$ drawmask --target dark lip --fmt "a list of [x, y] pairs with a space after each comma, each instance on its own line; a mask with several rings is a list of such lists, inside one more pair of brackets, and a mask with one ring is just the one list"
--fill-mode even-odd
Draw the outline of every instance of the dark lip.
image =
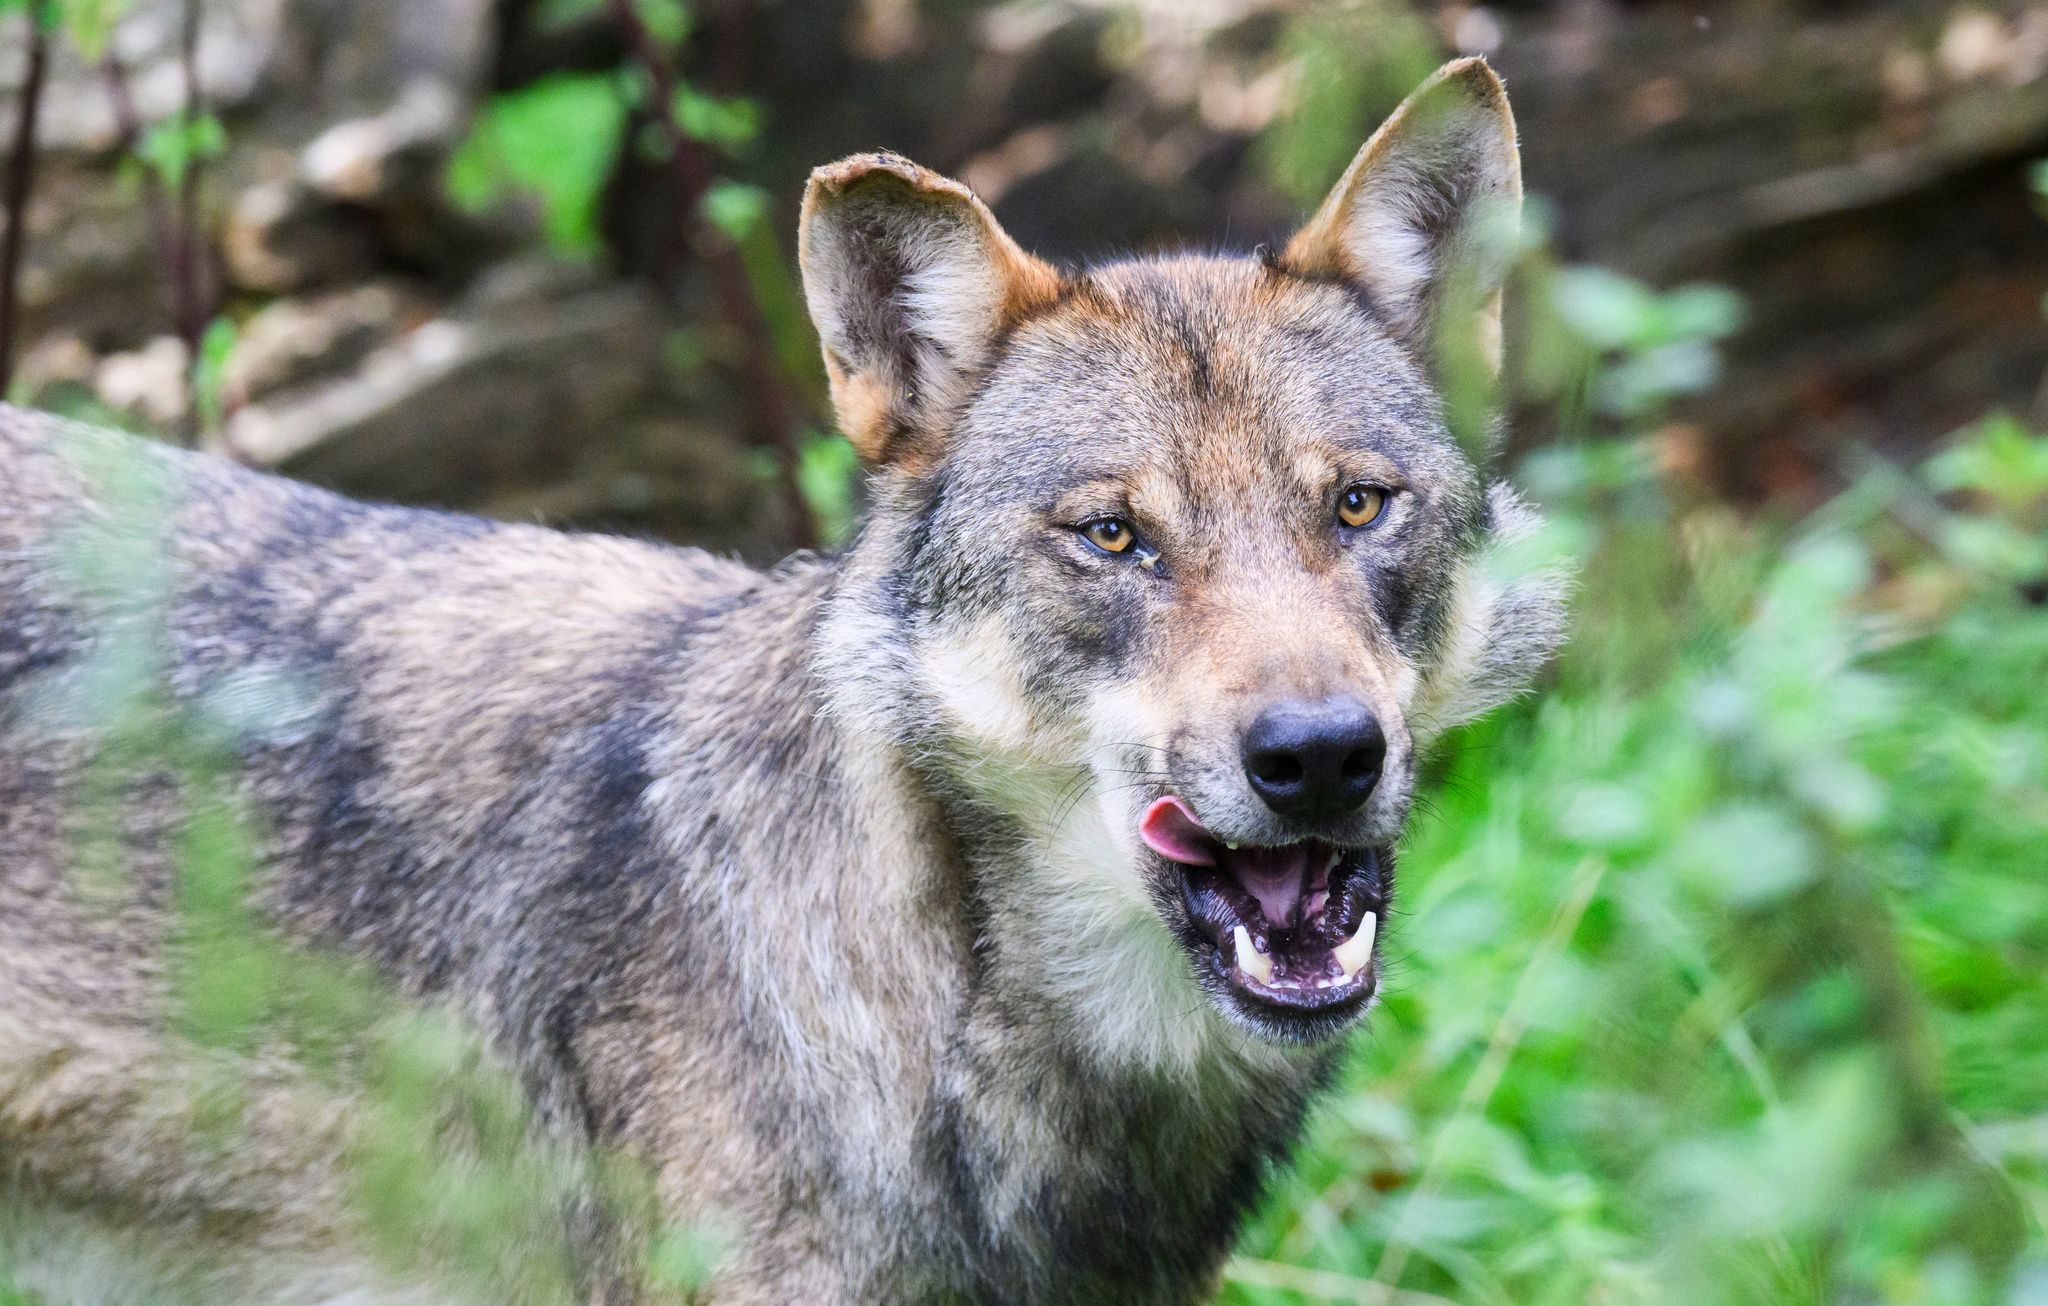
[[[1354, 980], [1346, 984], [1322, 989], [1272, 989], [1241, 973], [1226, 956], [1223, 947], [1212, 945], [1207, 949], [1209, 970], [1231, 999], [1250, 1009], [1247, 1014], [1266, 1022], [1276, 1022], [1309, 1026], [1328, 1023], [1333, 1017], [1340, 1021], [1362, 1009], [1378, 990], [1378, 965], [1376, 957]], [[1305, 1030], [1291, 1029], [1284, 1031], [1289, 1038], [1301, 1038]]]

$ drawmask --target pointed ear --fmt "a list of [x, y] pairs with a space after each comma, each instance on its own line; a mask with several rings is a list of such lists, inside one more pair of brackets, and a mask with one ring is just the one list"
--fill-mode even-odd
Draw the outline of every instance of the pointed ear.
[[820, 337], [838, 421], [865, 461], [917, 464], [930, 460], [998, 334], [1020, 317], [1057, 299], [1062, 279], [1053, 268], [1027, 254], [1000, 228], [986, 206], [968, 188], [890, 153], [854, 156], [813, 171], [806, 191], [798, 240], [805, 295]]
[[1469, 343], [1494, 373], [1500, 366], [1500, 288], [1505, 276], [1509, 241], [1521, 204], [1520, 168], [1515, 126], [1503, 86], [1483, 59], [1469, 58], [1448, 63], [1411, 94], [1366, 143], [1315, 214], [1287, 245], [1281, 262], [1297, 274], [1351, 280], [1365, 287], [1395, 334], [1434, 362], [1439, 351]]

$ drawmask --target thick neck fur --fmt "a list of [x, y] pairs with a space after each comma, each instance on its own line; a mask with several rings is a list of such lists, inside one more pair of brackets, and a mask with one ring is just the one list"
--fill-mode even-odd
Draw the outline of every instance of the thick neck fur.
[[932, 981], [957, 996], [926, 1116], [926, 1144], [945, 1153], [959, 1185], [946, 1204], [960, 1238], [981, 1248], [956, 1288], [1005, 1300], [1085, 1300], [1113, 1284], [1131, 1300], [1183, 1300], [1204, 1290], [1272, 1163], [1292, 1144], [1307, 1102], [1333, 1069], [1332, 1054], [1263, 1045], [1225, 1021], [1200, 989], [1109, 829], [1086, 771], [979, 751], [949, 737], [913, 654], [916, 615], [904, 606], [902, 537], [886, 519], [874, 523], [826, 595], [812, 651], [813, 682], [844, 745], [892, 771], [943, 831], [933, 877], [958, 889], [935, 895], [961, 911], [947, 932], [972, 940], [955, 973]]

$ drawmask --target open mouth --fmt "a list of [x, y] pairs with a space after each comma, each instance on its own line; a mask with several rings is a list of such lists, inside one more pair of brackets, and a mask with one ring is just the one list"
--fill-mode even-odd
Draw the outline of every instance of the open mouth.
[[1297, 1021], [1346, 1014], [1362, 1005], [1376, 987], [1375, 946], [1390, 873], [1385, 849], [1355, 848], [1309, 839], [1274, 847], [1239, 845], [1213, 836], [1181, 798], [1169, 795], [1152, 802], [1140, 820], [1140, 836], [1146, 844], [1180, 871], [1183, 900], [1196, 933], [1197, 964], [1208, 963], [1230, 991], [1259, 1016]]

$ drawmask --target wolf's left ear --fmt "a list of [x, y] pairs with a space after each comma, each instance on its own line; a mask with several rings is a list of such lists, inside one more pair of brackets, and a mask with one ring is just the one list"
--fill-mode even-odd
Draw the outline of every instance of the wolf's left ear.
[[1062, 278], [1054, 269], [1023, 251], [999, 226], [985, 204], [965, 186], [890, 153], [855, 156], [813, 171], [806, 191], [799, 235], [800, 264], [808, 306], [819, 334], [839, 424], [867, 462], [917, 465], [935, 454], [940, 437], [1004, 326], [1058, 296]]
[[1492, 371], [1500, 366], [1500, 290], [1506, 271], [1505, 229], [1520, 217], [1521, 183], [1516, 131], [1504, 88], [1483, 58], [1465, 58], [1445, 65], [1410, 95], [1368, 140], [1313, 217], [1290, 241], [1281, 257], [1285, 268], [1300, 275], [1351, 280], [1365, 287], [1392, 331], [1427, 359], [1464, 342], [1449, 340], [1447, 329], [1463, 332]]

